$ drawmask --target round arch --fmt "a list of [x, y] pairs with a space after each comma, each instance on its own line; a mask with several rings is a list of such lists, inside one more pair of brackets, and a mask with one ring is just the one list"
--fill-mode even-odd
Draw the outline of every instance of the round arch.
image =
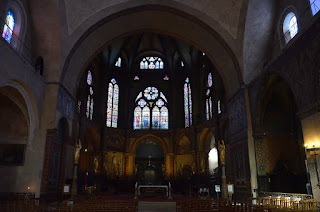
[[89, 149], [87, 150], [90, 151], [95, 151], [99, 150], [100, 146], [100, 136], [94, 128], [90, 127], [85, 131], [84, 136], [84, 140], [85, 148]]
[[161, 144], [163, 151], [164, 154], [167, 154], [169, 152], [168, 149], [167, 143], [162, 139], [160, 137], [150, 134], [146, 135], [145, 135], [135, 140], [131, 146], [129, 152], [133, 154], [135, 154], [138, 147], [145, 139], [150, 138], [154, 139]]
[[[39, 122], [37, 106], [32, 93], [31, 91], [24, 83], [16, 81], [10, 80], [10, 81], [2, 83], [0, 83], [0, 89], [7, 90], [7, 94], [10, 99], [11, 94], [12, 96], [21, 95], [24, 100], [24, 102], [26, 105], [26, 109], [28, 113], [29, 125], [29, 136], [28, 140], [29, 146], [31, 146], [34, 138], [35, 131], [38, 127], [36, 126], [39, 126]], [[9, 89], [13, 87], [14, 90]]]
[[[212, 61], [222, 78], [227, 92], [227, 96], [229, 97], [238, 90], [242, 81], [242, 76], [239, 64], [236, 57], [231, 49], [220, 35], [210, 27], [204, 23], [190, 15], [176, 9], [160, 5], [156, 7], [153, 4], [152, 8], [147, 6], [131, 8], [109, 16], [101, 20], [91, 27], [83, 34], [72, 48], [64, 64], [60, 80], [63, 85], [73, 94], [75, 94], [79, 79], [89, 63], [102, 49], [118, 38], [123, 37], [141, 32], [152, 32], [169, 35], [176, 38], [186, 41], [206, 53], [207, 57]], [[145, 21], [145, 17], [149, 17], [153, 21]], [[226, 83], [230, 81], [234, 83]]]

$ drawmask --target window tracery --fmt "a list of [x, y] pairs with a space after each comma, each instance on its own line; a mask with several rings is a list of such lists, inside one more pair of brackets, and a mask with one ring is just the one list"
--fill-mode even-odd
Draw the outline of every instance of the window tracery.
[[184, 102], [185, 120], [185, 127], [190, 127], [192, 124], [192, 103], [191, 92], [191, 88], [189, 80], [189, 78], [186, 78], [184, 86]]
[[108, 86], [108, 92], [107, 109], [106, 126], [109, 127], [117, 128], [118, 112], [119, 91], [119, 87], [115, 79], [113, 77], [110, 82]]
[[157, 88], [153, 87], [147, 87], [144, 91], [139, 93], [135, 101], [136, 105], [134, 112], [134, 120], [133, 127], [136, 131], [136, 129], [168, 129], [168, 115], [167, 100], [161, 91], [160, 93]]
[[164, 69], [164, 64], [161, 58], [159, 57], [146, 57], [142, 59], [140, 63], [140, 69]]

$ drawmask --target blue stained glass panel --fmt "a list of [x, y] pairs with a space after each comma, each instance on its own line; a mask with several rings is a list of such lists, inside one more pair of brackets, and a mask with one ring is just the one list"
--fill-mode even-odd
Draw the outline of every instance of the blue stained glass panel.
[[14, 16], [11, 10], [9, 9], [7, 13], [7, 15], [5, 23], [3, 30], [2, 37], [9, 43], [11, 43], [12, 36], [14, 28], [15, 22]]

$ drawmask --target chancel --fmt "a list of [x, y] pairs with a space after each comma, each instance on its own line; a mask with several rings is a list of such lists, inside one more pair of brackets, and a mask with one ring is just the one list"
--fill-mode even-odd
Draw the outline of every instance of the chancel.
[[0, 7], [0, 172], [0, 207], [8, 211], [64, 211], [74, 209], [93, 211], [145, 211], [149, 210], [196, 211], [205, 207], [209, 210], [245, 210], [286, 208], [290, 210], [319, 210], [320, 194], [319, 160], [320, 154], [320, 55], [319, 18], [320, 0], [295, 0], [289, 1], [259, 0], [208, 0], [198, 1], [186, 0], [166, 1], [128, 0], [122, 1], [46, 0], [1, 0]]

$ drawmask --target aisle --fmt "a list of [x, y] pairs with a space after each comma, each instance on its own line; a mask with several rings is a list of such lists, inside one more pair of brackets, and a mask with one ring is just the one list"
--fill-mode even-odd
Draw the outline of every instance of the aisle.
[[157, 202], [143, 201], [139, 201], [138, 204], [138, 211], [141, 212], [175, 212], [176, 210], [176, 202]]

